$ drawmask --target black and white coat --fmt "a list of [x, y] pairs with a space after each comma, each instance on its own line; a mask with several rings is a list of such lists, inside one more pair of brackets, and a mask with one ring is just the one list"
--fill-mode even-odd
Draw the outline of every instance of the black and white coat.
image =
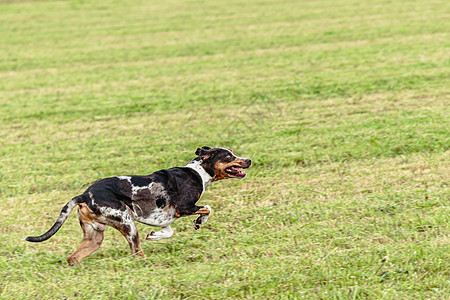
[[244, 178], [246, 174], [241, 170], [250, 167], [251, 160], [237, 157], [228, 149], [219, 147], [213, 148], [203, 147], [196, 150], [197, 157], [184, 167], [178, 167], [156, 171], [150, 175], [140, 176], [135, 175], [127, 176], [119, 176], [101, 179], [93, 184], [82, 194], [73, 198], [63, 208], [59, 217], [53, 226], [43, 235], [35, 237], [27, 237], [26, 241], [37, 242], [44, 241], [56, 233], [65, 221], [73, 208], [78, 205], [79, 220], [84, 234], [82, 244], [78, 250], [68, 257], [69, 264], [76, 263], [100, 247], [106, 226], [110, 226], [120, 231], [128, 241], [133, 254], [145, 256], [141, 248], [135, 221], [148, 225], [163, 228], [159, 231], [153, 231], [147, 235], [147, 240], [158, 240], [172, 237], [173, 231], [170, 226], [177, 218], [196, 214], [200, 215], [194, 220], [194, 228], [197, 229], [204, 225], [211, 213], [211, 207], [196, 205], [208, 185], [215, 181], [228, 178]]

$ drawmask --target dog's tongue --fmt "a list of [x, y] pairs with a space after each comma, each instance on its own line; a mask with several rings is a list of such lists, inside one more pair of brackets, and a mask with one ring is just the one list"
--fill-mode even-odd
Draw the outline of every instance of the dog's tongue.
[[232, 174], [233, 172], [236, 176], [241, 177], [245, 177], [246, 175], [246, 173], [244, 172], [242, 167], [233, 167], [232, 169], [231, 167]]
[[242, 168], [235, 168], [236, 172], [237, 170], [237, 175], [241, 177], [243, 177], [247, 174], [243, 171], [242, 172]]

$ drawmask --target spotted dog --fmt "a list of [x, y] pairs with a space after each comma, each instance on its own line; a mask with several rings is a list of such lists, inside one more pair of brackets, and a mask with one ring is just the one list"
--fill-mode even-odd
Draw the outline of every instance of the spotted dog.
[[83, 232], [83, 239], [79, 248], [67, 258], [68, 263], [72, 265], [78, 263], [100, 247], [104, 237], [105, 226], [110, 226], [120, 231], [128, 242], [133, 255], [145, 256], [141, 248], [138, 233], [134, 221], [163, 228], [159, 231], [153, 231], [147, 235], [147, 240], [158, 240], [172, 237], [173, 233], [170, 224], [181, 217], [192, 215], [199, 215], [194, 221], [194, 228], [199, 229], [207, 220], [212, 211], [208, 205], [202, 206], [195, 205], [208, 185], [216, 181], [229, 178], [244, 178], [247, 174], [242, 170], [251, 166], [251, 160], [235, 156], [231, 150], [219, 147], [212, 148], [203, 147], [197, 149], [195, 153], [198, 156], [185, 166], [161, 170], [145, 176], [120, 176], [101, 179], [89, 187], [84, 193], [73, 198], [62, 208], [60, 215], [52, 227], [43, 235], [35, 237], [27, 237], [25, 241], [36, 242], [45, 241], [55, 234], [66, 220], [71, 211], [77, 206], [79, 219]]

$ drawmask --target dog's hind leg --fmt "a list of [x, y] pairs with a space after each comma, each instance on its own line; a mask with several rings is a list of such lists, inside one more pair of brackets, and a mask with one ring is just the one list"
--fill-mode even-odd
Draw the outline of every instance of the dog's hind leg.
[[163, 228], [159, 231], [153, 231], [147, 235], [146, 240], [158, 240], [171, 238], [173, 235], [173, 231], [170, 226], [167, 226]]
[[87, 207], [85, 203], [80, 203], [78, 212], [80, 224], [82, 228], [83, 232], [83, 239], [81, 244], [79, 248], [73, 253], [67, 257], [67, 260], [70, 265], [73, 265], [78, 263], [84, 258], [88, 256], [100, 248], [102, 242], [104, 237], [104, 230], [106, 229], [106, 225], [93, 221], [94, 216]]
[[138, 231], [134, 222], [134, 220], [130, 212], [126, 211], [123, 215], [120, 222], [115, 222], [111, 224], [115, 229], [119, 230], [126, 239], [129, 244], [133, 255], [138, 255], [145, 258], [146, 257], [141, 247], [139, 238]]

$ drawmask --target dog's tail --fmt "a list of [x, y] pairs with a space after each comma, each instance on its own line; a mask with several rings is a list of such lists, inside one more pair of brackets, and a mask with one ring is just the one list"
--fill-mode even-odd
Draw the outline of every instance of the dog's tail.
[[70, 213], [77, 204], [82, 202], [82, 200], [81, 196], [76, 196], [67, 203], [62, 209], [60, 215], [52, 227], [45, 233], [39, 236], [33, 237], [29, 236], [24, 240], [31, 242], [40, 242], [44, 241], [48, 239], [56, 233], [61, 227], [68, 217]]

